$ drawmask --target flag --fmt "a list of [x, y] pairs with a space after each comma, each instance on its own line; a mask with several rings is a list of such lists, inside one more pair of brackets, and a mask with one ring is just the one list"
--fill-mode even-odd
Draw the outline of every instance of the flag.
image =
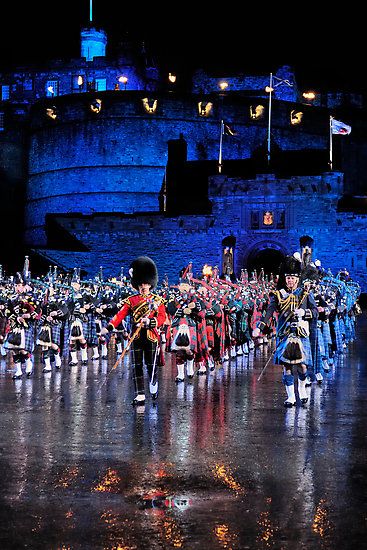
[[348, 125], [340, 121], [333, 118], [331, 118], [331, 130], [332, 134], [349, 135], [351, 132], [351, 126]]
[[295, 85], [287, 79], [282, 79], [273, 75], [272, 76], [273, 79], [278, 81], [277, 84], [274, 85], [274, 88], [278, 87], [279, 85], [284, 84], [290, 87], [292, 87]]
[[238, 133], [236, 131], [232, 129], [229, 125], [223, 122], [222, 130], [222, 134], [225, 135], [230, 136], [234, 136]]

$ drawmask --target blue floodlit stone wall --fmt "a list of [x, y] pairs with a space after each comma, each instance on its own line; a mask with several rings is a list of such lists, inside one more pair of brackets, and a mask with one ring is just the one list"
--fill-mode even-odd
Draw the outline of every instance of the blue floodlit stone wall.
[[[26, 244], [33, 246], [45, 246], [47, 242], [45, 230], [45, 218], [48, 213], [68, 214], [72, 213], [91, 214], [98, 212], [125, 213], [158, 211], [158, 196], [161, 188], [167, 161], [167, 142], [182, 135], [187, 142], [188, 160], [218, 160], [221, 118], [235, 122], [236, 136], [223, 136], [223, 160], [248, 159], [255, 149], [265, 145], [267, 134], [267, 120], [251, 121], [249, 112], [251, 100], [246, 99], [213, 97], [213, 115], [201, 117], [197, 107], [203, 96], [176, 96], [168, 93], [154, 94], [149, 97], [150, 101], [157, 101], [155, 113], [147, 113], [144, 108], [145, 92], [130, 92], [122, 93], [106, 92], [99, 94], [75, 94], [37, 103], [33, 108], [32, 117], [26, 204]], [[293, 106], [286, 103], [274, 103], [272, 134], [282, 150], [309, 149], [325, 149], [327, 145], [327, 121], [312, 110], [304, 127], [294, 128], [289, 124], [289, 113]], [[90, 104], [97, 97], [102, 101], [100, 114], [91, 113]], [[55, 107], [58, 117], [54, 120], [46, 117], [45, 112], [50, 106]]]

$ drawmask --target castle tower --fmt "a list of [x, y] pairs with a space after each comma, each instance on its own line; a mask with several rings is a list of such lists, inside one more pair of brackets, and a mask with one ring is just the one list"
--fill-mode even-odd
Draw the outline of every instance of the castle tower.
[[89, 5], [89, 27], [81, 29], [81, 58], [85, 57], [87, 61], [93, 61], [94, 57], [105, 57], [106, 53], [107, 38], [107, 34], [102, 30], [98, 30], [92, 26], [93, 18], [93, 2], [94, 1], [90, 0]]
[[85, 57], [87, 61], [93, 61], [94, 57], [105, 57], [106, 53], [107, 38], [107, 34], [102, 30], [98, 30], [93, 27], [89, 27], [81, 29], [81, 57]]

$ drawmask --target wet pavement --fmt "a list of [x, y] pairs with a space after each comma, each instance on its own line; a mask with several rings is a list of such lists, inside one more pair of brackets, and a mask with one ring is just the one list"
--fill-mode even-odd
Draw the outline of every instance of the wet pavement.
[[257, 348], [255, 355], [239, 357], [210, 374], [175, 385], [176, 370], [168, 353], [160, 375], [160, 393], [156, 404], [148, 398], [145, 407], [134, 408], [131, 404], [133, 392], [129, 357], [113, 369], [116, 357], [111, 345], [108, 361], [90, 361], [88, 366], [69, 367], [65, 363], [61, 370], [43, 375], [41, 365], [36, 360], [34, 376], [13, 381], [11, 365], [2, 360], [0, 374], [0, 473], [1, 477], [0, 548], [145, 550], [178, 548], [190, 549], [359, 549], [367, 546], [367, 357], [365, 346], [367, 339], [367, 319], [364, 313], [358, 320], [357, 340], [351, 344], [321, 385], [314, 384], [310, 389], [310, 402], [304, 407], [284, 408], [285, 393], [279, 368], [270, 363], [263, 374], [263, 368], [272, 353], [268, 345]]

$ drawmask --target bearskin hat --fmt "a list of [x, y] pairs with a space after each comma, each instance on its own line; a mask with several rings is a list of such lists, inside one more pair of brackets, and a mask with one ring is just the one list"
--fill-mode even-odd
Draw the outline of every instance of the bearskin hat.
[[279, 275], [277, 283], [277, 288], [280, 289], [285, 287], [285, 280], [286, 276], [293, 276], [300, 277], [301, 271], [301, 262], [296, 257], [292, 256], [286, 256], [280, 266], [279, 271]]
[[308, 236], [302, 236], [300, 239], [300, 244], [301, 248], [305, 248], [306, 247], [312, 248], [314, 242], [312, 238]]
[[158, 273], [156, 265], [154, 261], [150, 258], [146, 256], [140, 256], [134, 260], [131, 264], [129, 271], [132, 287], [138, 290], [140, 284], [148, 284], [151, 286], [151, 290], [155, 288], [158, 282]]
[[317, 268], [310, 264], [307, 264], [302, 270], [300, 278], [302, 283], [306, 281], [318, 282], [319, 280], [320, 274]]

